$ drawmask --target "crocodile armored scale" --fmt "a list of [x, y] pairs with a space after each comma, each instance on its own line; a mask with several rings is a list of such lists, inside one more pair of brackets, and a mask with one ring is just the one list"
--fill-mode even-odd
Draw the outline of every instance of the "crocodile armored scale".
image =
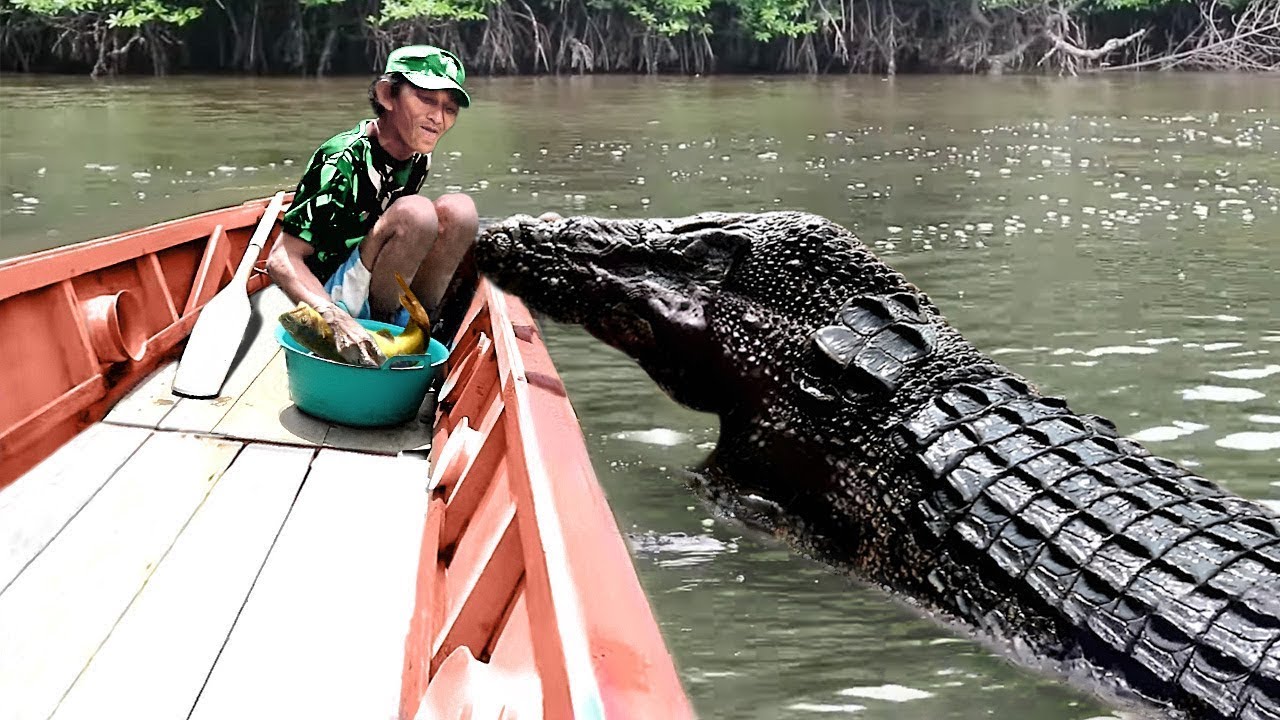
[[1071, 410], [1067, 401], [1041, 391], [964, 340], [929, 298], [841, 226], [813, 214], [780, 212], [751, 214], [710, 213], [675, 219], [569, 218], [547, 223], [520, 216], [486, 229], [476, 249], [480, 269], [535, 310], [578, 325], [632, 357], [679, 403], [720, 416], [721, 436], [710, 462], [711, 492], [730, 511], [777, 532], [801, 551], [851, 572], [1038, 669], [1051, 670], [1119, 705], [1190, 719], [1280, 720], [1280, 516], [1124, 438], [1106, 418]]

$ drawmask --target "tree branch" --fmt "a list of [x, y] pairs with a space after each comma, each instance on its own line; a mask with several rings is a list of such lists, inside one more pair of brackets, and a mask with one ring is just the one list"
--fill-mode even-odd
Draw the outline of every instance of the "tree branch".
[[1045, 36], [1054, 43], [1056, 48], [1074, 57], [1090, 60], [1096, 60], [1134, 41], [1146, 34], [1146, 29], [1139, 30], [1123, 38], [1112, 38], [1106, 41], [1101, 47], [1092, 49], [1080, 48], [1070, 43], [1046, 27], [1044, 31]]
[[971, 0], [969, 7], [969, 16], [979, 25], [989, 31], [993, 26], [992, 22], [983, 12], [980, 5], [982, 0]]
[[1125, 70], [1157, 64], [1175, 63], [1184, 59], [1205, 53], [1221, 46], [1263, 33], [1268, 33], [1280, 30], [1280, 21], [1267, 26], [1253, 29], [1239, 34], [1224, 38], [1206, 46], [1191, 49], [1175, 54], [1114, 67], [1100, 68], [1100, 70]]

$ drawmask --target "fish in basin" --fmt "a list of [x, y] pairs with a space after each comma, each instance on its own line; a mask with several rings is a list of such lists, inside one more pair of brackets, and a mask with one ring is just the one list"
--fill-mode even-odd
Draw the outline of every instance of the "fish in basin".
[[[428, 344], [430, 321], [428, 314], [399, 273], [394, 276], [403, 290], [399, 300], [409, 315], [410, 321], [399, 335], [382, 328], [371, 333], [383, 357], [378, 359], [380, 363], [393, 356], [419, 354], [425, 352]], [[280, 315], [278, 319], [281, 324], [297, 342], [319, 357], [340, 363], [357, 364], [337, 351], [333, 330], [316, 309], [303, 301], [292, 309]]]
[[480, 271], [539, 313], [577, 325], [633, 358], [676, 402], [719, 416], [720, 438], [708, 465], [717, 496], [786, 537], [796, 548], [875, 584], [949, 626], [960, 628], [1026, 666], [1059, 674], [1092, 692], [1151, 717], [1215, 720], [1280, 720], [1280, 516], [1122, 436], [1113, 423], [1044, 393], [963, 338], [929, 297], [843, 227], [820, 216], [800, 212], [710, 213], [671, 219], [570, 218], [548, 222], [517, 216], [483, 231], [476, 248]]

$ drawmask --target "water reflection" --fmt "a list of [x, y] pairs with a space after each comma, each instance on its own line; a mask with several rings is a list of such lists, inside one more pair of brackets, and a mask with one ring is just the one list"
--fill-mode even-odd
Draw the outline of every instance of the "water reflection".
[[[475, 102], [441, 144], [427, 188], [473, 193], [485, 217], [544, 212], [664, 216], [711, 210], [806, 209], [849, 227], [926, 292], [969, 340], [1078, 410], [1103, 414], [1155, 451], [1253, 498], [1280, 499], [1280, 374], [1275, 281], [1280, 248], [1274, 241], [1280, 203], [1280, 84], [1241, 76], [1150, 75], [1079, 79], [1031, 78], [560, 78], [476, 80]], [[688, 492], [685, 469], [702, 463], [719, 434], [715, 418], [678, 408], [629, 360], [573, 328], [547, 324], [548, 341], [583, 425], [595, 464], [693, 701], [703, 718], [837, 717], [1074, 720], [1107, 716], [1106, 708], [1061, 684], [1016, 667], [977, 642], [956, 636], [882, 593], [797, 556], [772, 538], [724, 520]], [[103, 82], [5, 77], [0, 142], [0, 255], [18, 254], [263, 196], [291, 184], [315, 144], [367, 114], [364, 80], [147, 79]]]

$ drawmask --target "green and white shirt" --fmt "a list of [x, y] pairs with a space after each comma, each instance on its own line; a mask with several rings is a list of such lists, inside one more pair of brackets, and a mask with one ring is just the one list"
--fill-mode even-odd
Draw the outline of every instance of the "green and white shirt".
[[365, 132], [370, 121], [366, 120], [351, 129], [338, 134], [323, 143], [313, 155], [296, 189], [292, 204], [282, 219], [282, 229], [313, 245], [315, 252], [305, 260], [308, 267], [323, 284], [360, 243], [390, 204], [401, 197], [418, 194], [432, 165], [430, 154], [415, 154], [403, 161], [396, 160]]

